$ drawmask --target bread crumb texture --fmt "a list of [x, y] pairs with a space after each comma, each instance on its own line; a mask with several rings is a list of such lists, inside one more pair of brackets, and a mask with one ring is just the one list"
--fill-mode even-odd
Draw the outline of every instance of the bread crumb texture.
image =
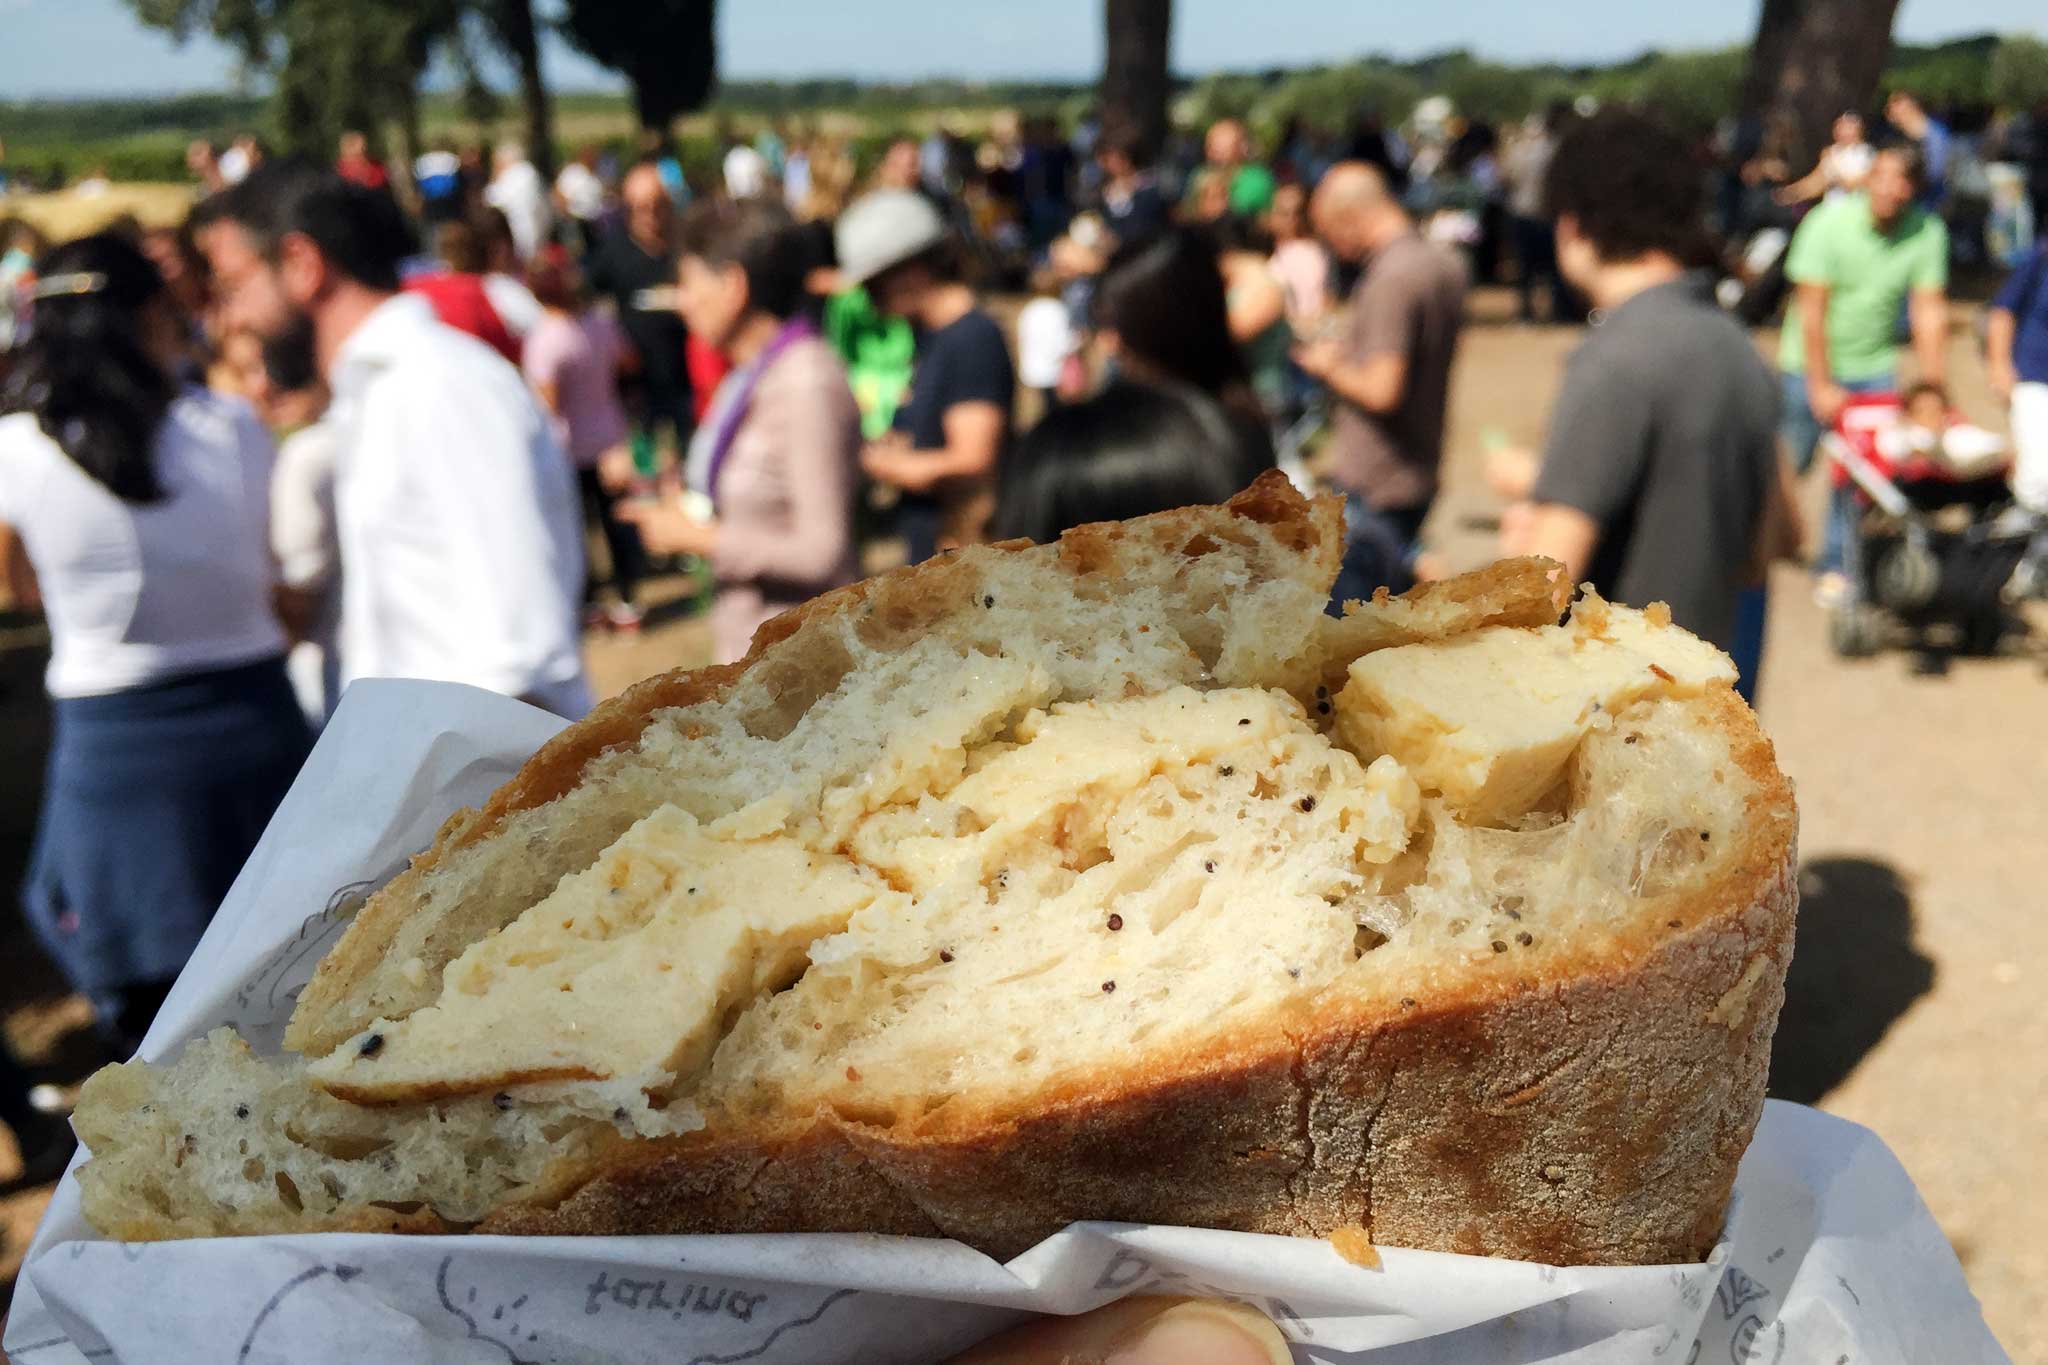
[[1345, 1260], [1363, 1268], [1376, 1270], [1382, 1268], [1382, 1259], [1367, 1230], [1355, 1224], [1347, 1224], [1331, 1230], [1328, 1239], [1336, 1253]]
[[[1320, 610], [1334, 564], [1333, 512], [1260, 485], [1233, 504], [1072, 533], [1059, 546], [982, 548], [856, 586], [770, 625], [743, 667], [708, 682], [674, 679], [626, 721], [602, 712], [584, 724], [608, 742], [558, 750], [519, 800], [452, 820], [439, 845], [366, 909], [305, 994], [290, 1039], [305, 1057], [262, 1060], [222, 1029], [167, 1064], [110, 1067], [89, 1081], [78, 1111], [87, 1216], [116, 1237], [466, 1226], [507, 1205], [557, 1202], [626, 1141], [741, 1131], [817, 1113], [903, 1135], [939, 1135], [1012, 1120], [1092, 1076], [1153, 1068], [1339, 1000], [1413, 1011], [1490, 981], [1540, 977], [1653, 921], [1678, 930], [1736, 855], [1756, 780], [1730, 749], [1727, 659], [1668, 620], [1584, 597], [1563, 626], [1545, 566], [1526, 560], [1327, 619]], [[1703, 1015], [1737, 1030], [1772, 963], [1758, 955]], [[1347, 1260], [1378, 1264], [1367, 1228], [1330, 1234]]]

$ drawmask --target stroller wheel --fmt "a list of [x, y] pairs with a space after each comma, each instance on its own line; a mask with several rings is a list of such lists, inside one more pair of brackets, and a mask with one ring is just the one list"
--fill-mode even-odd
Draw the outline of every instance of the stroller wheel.
[[1883, 617], [1873, 608], [1864, 603], [1844, 603], [1830, 613], [1828, 628], [1830, 645], [1837, 656], [1846, 659], [1864, 658], [1876, 653], [1883, 643]]
[[1884, 605], [1896, 611], [1909, 612], [1926, 605], [1933, 600], [1941, 585], [1941, 564], [1933, 552], [1923, 545], [1908, 541], [1898, 545], [1878, 561], [1874, 575], [1876, 596]]

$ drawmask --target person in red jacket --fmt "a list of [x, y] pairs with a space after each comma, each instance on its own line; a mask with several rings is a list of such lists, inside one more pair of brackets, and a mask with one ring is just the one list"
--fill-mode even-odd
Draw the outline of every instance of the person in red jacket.
[[363, 132], [351, 130], [342, 134], [338, 143], [338, 152], [335, 169], [342, 177], [371, 189], [384, 189], [388, 187], [388, 173], [381, 163], [369, 155], [367, 140]]
[[483, 247], [479, 236], [467, 222], [453, 221], [440, 224], [435, 233], [435, 254], [441, 269], [406, 278], [404, 290], [426, 297], [441, 322], [480, 339], [518, 366], [522, 349], [492, 304], [485, 287]]

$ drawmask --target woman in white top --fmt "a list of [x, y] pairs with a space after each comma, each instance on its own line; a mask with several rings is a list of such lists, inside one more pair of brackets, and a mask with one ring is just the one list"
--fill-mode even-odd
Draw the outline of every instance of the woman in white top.
[[173, 380], [183, 336], [156, 267], [124, 238], [100, 234], [57, 248], [40, 263], [30, 338], [10, 379], [0, 430], [0, 553], [16, 600], [43, 604], [53, 646], [46, 679], [55, 719], [42, 814], [23, 894], [30, 921], [76, 988], [94, 1000], [101, 1029], [118, 1049], [132, 1050], [296, 773], [311, 740], [284, 673], [285, 639], [272, 605], [276, 574], [268, 542], [271, 443], [246, 405]]
[[1834, 120], [1831, 143], [1823, 148], [1813, 170], [1803, 177], [1779, 189], [1773, 197], [1782, 205], [1796, 205], [1824, 197], [1833, 198], [1861, 189], [1870, 172], [1874, 158], [1874, 148], [1865, 140], [1865, 128], [1862, 116], [1854, 111], [1844, 111]]

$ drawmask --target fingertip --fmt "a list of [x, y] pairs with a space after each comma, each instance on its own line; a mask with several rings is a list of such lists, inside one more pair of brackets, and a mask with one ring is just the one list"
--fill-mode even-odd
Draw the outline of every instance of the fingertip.
[[1209, 1299], [1180, 1302], [1139, 1327], [1129, 1338], [1114, 1344], [1104, 1365], [1291, 1365], [1292, 1358], [1285, 1339], [1269, 1318], [1245, 1306], [1231, 1301]]

